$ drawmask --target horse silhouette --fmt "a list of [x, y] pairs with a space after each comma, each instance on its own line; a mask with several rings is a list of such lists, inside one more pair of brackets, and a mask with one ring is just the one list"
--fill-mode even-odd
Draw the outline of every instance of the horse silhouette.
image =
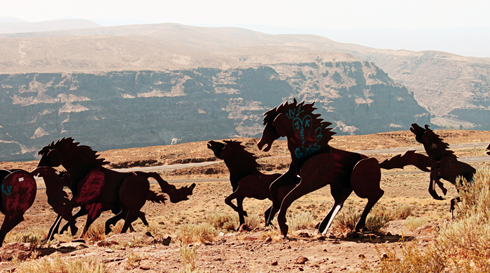
[[[280, 176], [280, 174], [264, 174], [258, 170], [259, 165], [256, 161], [257, 157], [245, 150], [245, 147], [238, 141], [229, 140], [231, 141], [224, 140], [224, 143], [213, 141], [208, 142], [207, 147], [212, 150], [216, 157], [224, 160], [225, 164], [228, 168], [230, 173], [230, 181], [234, 192], [225, 199], [225, 203], [239, 214], [240, 226], [245, 223], [244, 216], [248, 215], [243, 209], [243, 202], [244, 198], [253, 198], [261, 200], [267, 199], [272, 200], [269, 189], [272, 182]], [[290, 185], [279, 189], [279, 198], [283, 198], [295, 185]], [[265, 221], [268, 221], [272, 206], [264, 212]], [[233, 198], [237, 200], [236, 207], [232, 202]]]
[[[325, 235], [334, 218], [340, 210], [348, 196], [354, 191], [359, 197], [369, 199], [354, 229], [358, 231], [365, 227], [367, 215], [374, 205], [382, 196], [384, 192], [380, 187], [381, 172], [377, 160], [360, 154], [336, 149], [328, 145], [334, 133], [329, 127], [331, 123], [322, 121], [319, 114], [312, 114], [315, 109], [312, 104], [308, 104], [304, 102], [298, 103], [295, 98], [292, 103], [286, 102], [266, 112], [263, 120], [265, 127], [260, 140], [257, 144], [260, 150], [269, 151], [274, 141], [281, 137], [286, 137], [288, 148], [291, 154], [292, 162], [288, 171], [272, 183], [270, 189], [273, 202], [273, 207], [268, 220], [269, 224], [279, 208], [278, 221], [281, 232], [286, 238], [288, 231], [288, 227], [286, 223], [286, 212], [292, 202], [304, 195], [330, 184], [335, 204], [319, 225], [319, 231]], [[281, 200], [278, 196], [278, 187], [294, 184], [296, 175], [300, 175], [300, 182]]]
[[[81, 145], [72, 138], [63, 138], [42, 148], [38, 153], [41, 157], [38, 167], [57, 167], [61, 165], [65, 168], [70, 177], [70, 188], [74, 196], [66, 205], [73, 207], [81, 206], [88, 212], [88, 219], [94, 220], [99, 217], [104, 208], [118, 206], [121, 210], [117, 215], [106, 221], [106, 234], [110, 231], [108, 227], [124, 217], [125, 221], [122, 232], [125, 233], [133, 221], [144, 215], [140, 210], [147, 200], [158, 202], [163, 202], [166, 198], [158, 195], [149, 189], [148, 178], [153, 178], [158, 182], [163, 192], [169, 195], [171, 202], [175, 203], [184, 200], [188, 200], [188, 195], [192, 195], [195, 184], [188, 187], [183, 187], [179, 189], [163, 180], [157, 173], [131, 172], [119, 172], [104, 168], [108, 162], [100, 158], [96, 151], [92, 150], [89, 146]], [[91, 223], [87, 222], [83, 230], [81, 237], [85, 235]], [[59, 223], [59, 216], [53, 225], [52, 230]]]
[[33, 205], [36, 194], [37, 188], [35, 179], [30, 173], [23, 170], [0, 170], [1, 200], [0, 207], [0, 211], [5, 215], [4, 220], [0, 229], [0, 246], [2, 245], [7, 233], [24, 220], [23, 214]]
[[[441, 137], [434, 133], [426, 124], [424, 129], [414, 122], [410, 129], [415, 135], [416, 140], [423, 145], [428, 157], [420, 154], [412, 154], [417, 156], [419, 160], [406, 161], [395, 162], [395, 158], [383, 161], [380, 165], [389, 168], [402, 168], [407, 165], [414, 165], [426, 172], [430, 166], [430, 175], [429, 192], [432, 197], [437, 200], [444, 200], [441, 196], [437, 194], [435, 187], [436, 183], [439, 186], [445, 195], [447, 191], [440, 179], [446, 180], [456, 186], [461, 183], [462, 177], [467, 181], [471, 182], [476, 171], [477, 170], [467, 163], [459, 162], [453, 151], [449, 149], [449, 145], [443, 141]], [[456, 203], [460, 201], [459, 197], [451, 199], [450, 211], [454, 219], [454, 211]], [[424, 166], [426, 170], [420, 168]]]

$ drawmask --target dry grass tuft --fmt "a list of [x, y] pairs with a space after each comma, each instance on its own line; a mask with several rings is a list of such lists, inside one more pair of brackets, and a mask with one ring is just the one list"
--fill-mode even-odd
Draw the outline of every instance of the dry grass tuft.
[[94, 258], [90, 257], [74, 259], [61, 259], [61, 255], [57, 254], [46, 257], [41, 258], [36, 260], [30, 260], [26, 262], [20, 263], [15, 270], [16, 273], [37, 273], [41, 272], [52, 273], [56, 273], [60, 272], [65, 273], [101, 273], [105, 272], [104, 265], [103, 263], [99, 262]]
[[306, 229], [314, 227], [316, 223], [314, 222], [315, 218], [310, 212], [307, 211], [305, 212], [295, 214], [288, 220], [290, 229], [293, 231], [296, 230]]
[[459, 205], [458, 217], [456, 220], [444, 223], [440, 226], [434, 243], [421, 252], [415, 247], [413, 243], [403, 245], [400, 259], [393, 249], [389, 251], [387, 260], [380, 257], [380, 262], [374, 271], [381, 272], [490, 272], [490, 239], [490, 228], [488, 224], [490, 220], [490, 169], [479, 169], [476, 174], [473, 183], [464, 182], [459, 188], [462, 201]]
[[405, 228], [409, 231], [412, 232], [416, 230], [416, 229], [425, 225], [429, 222], [428, 221], [427, 219], [419, 218], [407, 218], [404, 224]]
[[199, 268], [197, 262], [197, 256], [195, 246], [189, 247], [185, 246], [181, 246], [180, 249], [180, 260], [183, 266], [184, 266], [184, 271], [182, 272], [193, 272], [199, 270]]
[[106, 239], [109, 236], [105, 235], [105, 223], [101, 221], [97, 221], [90, 226], [86, 234], [85, 233], [85, 237], [90, 239], [91, 240], [98, 241]]
[[208, 219], [208, 221], [215, 229], [232, 230], [236, 230], [235, 224], [238, 220], [236, 216], [233, 216], [229, 214], [219, 213], [211, 215]]
[[218, 233], [216, 229], [212, 225], [205, 223], [196, 225], [194, 224], [185, 224], [181, 226], [176, 235], [183, 245], [187, 245], [190, 243], [196, 243], [209, 242], [214, 240]]
[[[391, 248], [385, 247], [381, 250], [375, 245], [380, 261], [379, 265], [371, 272], [393, 273], [404, 272], [418, 272], [422, 273], [427, 272], [442, 272], [447, 265], [447, 261], [444, 257], [440, 255], [440, 251], [433, 246], [428, 247], [425, 251], [420, 251], [420, 249], [416, 247], [415, 243], [411, 242], [412, 243], [403, 243], [401, 249], [401, 253], [397, 253], [395, 245]], [[403, 258], [399, 258], [400, 254]], [[371, 271], [370, 269], [365, 271]]]
[[5, 239], [4, 243], [19, 242], [26, 243], [30, 243], [34, 245], [39, 245], [44, 241], [47, 236], [49, 231], [44, 228], [34, 227], [27, 232], [22, 232], [16, 233], [12, 232], [8, 233]]

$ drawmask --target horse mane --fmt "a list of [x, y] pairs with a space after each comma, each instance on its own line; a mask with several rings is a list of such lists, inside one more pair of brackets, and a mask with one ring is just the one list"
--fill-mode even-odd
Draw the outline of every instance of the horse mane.
[[320, 114], [315, 114], [312, 112], [318, 108], [314, 108], [314, 103], [307, 103], [304, 101], [298, 103], [295, 97], [292, 103], [286, 101], [279, 106], [268, 111], [264, 114], [263, 125], [271, 124], [278, 115], [282, 113], [287, 115], [288, 118], [293, 121], [296, 118], [304, 119], [307, 116], [311, 117], [311, 130], [306, 139], [301, 140], [299, 135], [296, 134], [296, 138], [295, 143], [299, 143], [303, 142], [303, 146], [312, 145], [319, 145], [321, 150], [323, 150], [328, 147], [328, 143], [336, 133], [329, 127], [332, 123], [324, 121], [320, 118]]
[[41, 149], [37, 154], [41, 156], [46, 156], [50, 150], [54, 149], [58, 149], [62, 153], [64, 161], [70, 160], [74, 161], [83, 162], [83, 164], [90, 165], [94, 167], [100, 167], [109, 163], [103, 158], [99, 158], [100, 155], [90, 147], [85, 145], [79, 145], [79, 142], [75, 142], [73, 138], [69, 137], [70, 138], [62, 138], [55, 142], [52, 142], [46, 146]]
[[437, 161], [441, 160], [443, 157], [452, 155], [455, 153], [449, 149], [449, 144], [443, 141], [443, 140], [440, 136], [430, 129], [428, 125], [425, 125], [425, 131], [422, 137], [424, 147], [428, 155], [433, 159]]
[[240, 166], [241, 164], [244, 168], [255, 169], [260, 168], [260, 164], [255, 161], [259, 158], [252, 153], [245, 150], [245, 146], [241, 144], [241, 142], [240, 141], [230, 140], [224, 140], [225, 144], [230, 146], [233, 150], [235, 159], [240, 161]]

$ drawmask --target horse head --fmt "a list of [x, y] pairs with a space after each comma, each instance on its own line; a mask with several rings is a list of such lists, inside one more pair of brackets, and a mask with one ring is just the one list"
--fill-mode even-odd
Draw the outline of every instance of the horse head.
[[49, 146], [47, 146], [40, 150], [38, 154], [42, 156], [38, 164], [38, 167], [56, 167], [60, 166], [63, 162], [63, 156], [60, 150], [56, 148], [51, 149], [47, 148]]
[[207, 143], [207, 148], [211, 149], [217, 158], [222, 159], [224, 159], [220, 156], [221, 152], [225, 146], [225, 144], [220, 142], [217, 142], [212, 140]]
[[410, 131], [415, 134], [417, 142], [421, 143], [425, 143], [423, 141], [423, 136], [426, 130], [418, 125], [419, 124], [414, 123], [412, 125], [411, 123]]
[[279, 127], [279, 132], [276, 127], [280, 123], [275, 123], [277, 116], [284, 116], [278, 113], [276, 108], [274, 108], [264, 114], [264, 118], [263, 123], [265, 126], [264, 130], [263, 130], [261, 138], [257, 144], [259, 150], [268, 151], [271, 149], [273, 142], [281, 137], [280, 133], [285, 133]]

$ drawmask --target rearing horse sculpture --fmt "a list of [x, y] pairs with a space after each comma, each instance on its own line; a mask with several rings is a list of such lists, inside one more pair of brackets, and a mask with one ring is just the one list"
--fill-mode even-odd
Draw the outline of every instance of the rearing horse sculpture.
[[[230, 172], [230, 181], [233, 188], [233, 193], [226, 198], [225, 202], [239, 214], [240, 226], [245, 223], [244, 216], [248, 215], [243, 209], [243, 201], [245, 197], [249, 198], [253, 198], [261, 200], [267, 199], [271, 200], [269, 189], [271, 183], [281, 175], [279, 174], [264, 174], [258, 170], [259, 165], [256, 161], [256, 157], [251, 153], [245, 150], [245, 148], [239, 141], [225, 140], [224, 143], [213, 141], [208, 142], [207, 147], [212, 150], [217, 158], [223, 159]], [[279, 189], [279, 198], [282, 199], [295, 185], [290, 185]], [[264, 214], [266, 223], [269, 218], [272, 206], [266, 210]], [[236, 207], [232, 202], [233, 198], [237, 200]], [[295, 182], [298, 183], [299, 179]]]
[[[264, 129], [260, 140], [257, 144], [260, 150], [268, 151], [275, 140], [281, 137], [286, 137], [289, 150], [291, 154], [292, 162], [289, 170], [272, 183], [270, 189], [273, 200], [273, 207], [268, 222], [270, 222], [275, 213], [279, 208], [278, 221], [282, 233], [286, 238], [288, 230], [286, 223], [286, 212], [292, 202], [304, 195], [330, 184], [331, 188], [331, 193], [335, 201], [334, 206], [319, 225], [319, 231], [325, 235], [334, 218], [342, 207], [344, 202], [353, 191], [361, 198], [367, 198], [368, 202], [356, 226], [357, 231], [365, 227], [367, 215], [374, 205], [382, 196], [384, 192], [380, 187], [381, 172], [377, 160], [360, 154], [336, 149], [327, 144], [334, 134], [329, 127], [331, 123], [322, 121], [319, 114], [313, 114], [313, 104], [308, 104], [304, 102], [298, 103], [295, 98], [292, 103], [286, 102], [264, 113]], [[294, 184], [295, 178], [299, 173], [300, 181], [282, 200], [279, 199], [277, 190], [281, 186]]]
[[74, 206], [89, 204], [100, 204], [91, 206], [84, 229], [83, 235], [92, 221], [98, 218], [103, 209], [103, 204], [113, 203], [121, 207], [121, 212], [106, 222], [106, 234], [108, 230], [108, 223], [112, 223], [124, 217], [126, 218], [122, 232], [126, 232], [134, 220], [143, 214], [139, 210], [144, 204], [147, 199], [159, 202], [164, 201], [149, 189], [148, 178], [154, 178], [159, 184], [163, 192], [168, 194], [173, 203], [188, 199], [188, 195], [191, 195], [195, 184], [178, 189], [165, 181], [156, 173], [133, 172], [123, 173], [107, 169], [103, 167], [107, 162], [99, 158], [99, 155], [88, 146], [80, 145], [71, 138], [63, 138], [41, 149], [39, 153], [42, 157], [37, 167], [55, 167], [62, 165], [70, 176], [72, 192], [74, 197], [70, 200], [69, 205]]
[[[396, 157], [383, 161], [380, 165], [384, 168], [402, 168], [407, 165], [414, 165], [424, 171], [429, 171], [428, 169], [430, 166], [430, 175], [429, 192], [432, 197], [437, 200], [443, 200], [443, 198], [436, 193], [435, 188], [436, 183], [442, 189], [444, 196], [447, 191], [440, 180], [441, 178], [455, 185], [459, 184], [463, 178], [471, 182], [476, 171], [472, 166], [466, 163], [458, 161], [453, 151], [449, 149], [449, 145], [446, 143], [426, 125], [424, 129], [417, 124], [413, 123], [410, 129], [415, 135], [417, 142], [422, 143], [428, 156], [417, 154], [412, 151], [408, 151], [405, 155]], [[454, 219], [454, 211], [456, 203], [460, 201], [459, 197], [451, 199], [450, 211]], [[405, 158], [410, 152], [412, 157], [417, 156], [417, 160], [400, 161], [396, 158]]]

